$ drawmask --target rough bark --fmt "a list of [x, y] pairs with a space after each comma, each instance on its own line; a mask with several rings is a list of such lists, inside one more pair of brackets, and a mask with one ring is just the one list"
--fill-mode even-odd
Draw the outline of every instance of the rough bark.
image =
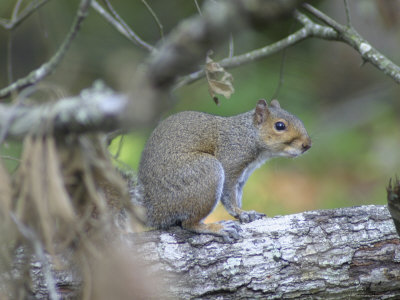
[[265, 219], [242, 225], [242, 239], [233, 244], [223, 243], [219, 237], [192, 234], [177, 228], [166, 232], [155, 231], [142, 234], [139, 239], [135, 238], [140, 251], [153, 270], [166, 272], [165, 277], [171, 280], [172, 284], [166, 285], [172, 298], [187, 299], [291, 299], [295, 298], [308, 299], [400, 299], [400, 241], [386, 206], [363, 206], [358, 207], [316, 211]]
[[[154, 274], [155, 282], [150, 284], [154, 289], [155, 299], [159, 299], [160, 289], [165, 288], [161, 293], [167, 299], [373, 299], [400, 299], [400, 240], [386, 206], [372, 206], [367, 206], [306, 212], [298, 214], [268, 218], [242, 225], [241, 239], [232, 244], [224, 243], [220, 237], [208, 235], [196, 235], [176, 227], [167, 231], [152, 231], [129, 236], [129, 240], [135, 248], [135, 256], [146, 262], [149, 272]], [[52, 271], [62, 299], [75, 299], [79, 293], [80, 281], [78, 276], [65, 271]], [[40, 263], [33, 262], [31, 271], [34, 281], [32, 298], [42, 299], [48, 294], [44, 283]], [[160, 278], [166, 281], [160, 284]], [[140, 273], [145, 273], [141, 268]]]

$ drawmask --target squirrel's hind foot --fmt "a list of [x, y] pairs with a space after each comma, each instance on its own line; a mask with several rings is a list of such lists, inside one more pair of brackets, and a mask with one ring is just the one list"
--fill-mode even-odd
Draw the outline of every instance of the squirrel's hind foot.
[[223, 225], [218, 223], [209, 223], [211, 224], [198, 223], [194, 224], [182, 222], [182, 227], [190, 231], [203, 234], [210, 234], [222, 237], [225, 242], [231, 243], [235, 241], [240, 239], [240, 234], [239, 234], [242, 230], [239, 224], [233, 221], [226, 221]]
[[223, 233], [221, 235], [224, 241], [227, 242], [231, 243], [235, 241], [240, 239], [240, 234], [239, 234], [242, 230], [242, 229], [238, 223], [234, 221], [224, 221], [223, 225], [223, 229], [219, 232]]
[[239, 221], [242, 223], [249, 223], [262, 218], [266, 217], [266, 215], [262, 213], [257, 212], [253, 210], [251, 211], [242, 211], [238, 216]]

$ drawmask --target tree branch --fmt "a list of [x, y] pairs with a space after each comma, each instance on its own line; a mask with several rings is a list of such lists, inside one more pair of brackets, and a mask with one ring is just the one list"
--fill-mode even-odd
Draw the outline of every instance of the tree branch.
[[199, 64], [204, 62], [207, 52], [222, 43], [228, 40], [230, 35], [242, 29], [244, 24], [256, 22], [254, 20], [261, 21], [265, 23], [274, 21], [279, 18], [291, 13], [302, 1], [291, 0], [279, 1], [275, 0], [259, 1], [261, 0], [252, 1], [250, 6], [249, 1], [239, 0], [237, 1], [207, 1], [202, 9], [202, 16], [197, 15], [182, 22], [176, 28], [165, 40], [165, 41], [158, 51], [152, 55], [147, 66], [147, 78], [150, 82], [152, 88], [165, 90], [170, 88], [174, 84], [177, 77], [187, 74], [193, 71]]
[[400, 295], [400, 281], [394, 279], [400, 276], [399, 265], [400, 243], [386, 206], [364, 206], [360, 207], [308, 212], [266, 219], [243, 225], [243, 239], [234, 244], [225, 244], [217, 237], [192, 235], [178, 230], [167, 232], [150, 232], [144, 235], [144, 244], [138, 246], [151, 265], [157, 263], [161, 271], [177, 276], [174, 285], [168, 287], [173, 296], [182, 299], [190, 299], [194, 298], [209, 299], [268, 298], [287, 299], [307, 297], [332, 298], [346, 298], [369, 297], [375, 295]]
[[[237, 30], [242, 27], [237, 24], [250, 17], [251, 12], [241, 11], [240, 2], [217, 2], [211, 1], [209, 6], [203, 13], [203, 17], [196, 16], [187, 21], [168, 37], [159, 51], [153, 51], [149, 62], [142, 68], [138, 79], [134, 80], [137, 87], [129, 97], [133, 99], [146, 99], [146, 103], [160, 102], [158, 96], [165, 93], [166, 86], [156, 86], [167, 77], [169, 81], [178, 76], [185, 69], [197, 65], [199, 60], [204, 58], [202, 53], [222, 42], [221, 36], [228, 38], [233, 28]], [[41, 122], [54, 122], [52, 129], [58, 134], [65, 132], [82, 132], [94, 130], [107, 131], [116, 129], [123, 124], [128, 124], [133, 117], [126, 115], [129, 110], [132, 114], [136, 109], [132, 101], [125, 102], [125, 98], [117, 95], [118, 100], [113, 104], [118, 107], [112, 117], [107, 116], [107, 111], [103, 111], [99, 108], [104, 100], [106, 106], [111, 105], [112, 100], [106, 100], [109, 95], [105, 94], [102, 98], [99, 94], [92, 104], [87, 99], [87, 107], [79, 102], [80, 97], [72, 98], [76, 101], [69, 99], [62, 99], [57, 103], [34, 107], [18, 107], [0, 106], [0, 132], [3, 137], [19, 138], [30, 132], [41, 132]], [[64, 44], [68, 45], [79, 28], [78, 24], [82, 21], [87, 10], [90, 0], [82, 0], [77, 19], [70, 34], [57, 54], [47, 63], [23, 79], [17, 81], [5, 89], [0, 91], [0, 96], [5, 96], [14, 91], [35, 83], [51, 72], [66, 50]], [[272, 10], [267, 7], [263, 13], [271, 17], [292, 10], [297, 5], [298, 1], [284, 1], [270, 0], [266, 2], [278, 4]], [[241, 15], [242, 21], [234, 16]], [[258, 10], [257, 14], [262, 14], [263, 10]], [[93, 112], [89, 105], [94, 105]], [[223, 19], [218, 18], [222, 12]], [[78, 119], [84, 115], [84, 120]], [[265, 3], [260, 0], [259, 3]]]
[[69, 32], [61, 45], [58, 50], [54, 55], [49, 61], [45, 63], [37, 69], [30, 72], [27, 76], [16, 81], [10, 85], [0, 90], [0, 98], [8, 97], [12, 92], [19, 91], [29, 86], [33, 85], [37, 83], [46, 77], [53, 72], [60, 62], [66, 53], [77, 34], [83, 21], [87, 15], [88, 9], [90, 6], [91, 0], [81, 0], [77, 14]]
[[[303, 4], [304, 8], [328, 26], [323, 26], [314, 22], [307, 16], [297, 11], [294, 12], [294, 18], [305, 26], [301, 29], [285, 38], [271, 45], [240, 55], [224, 59], [219, 62], [221, 66], [227, 69], [235, 67], [267, 57], [291, 46], [310, 37], [316, 37], [322, 39], [340, 41], [352, 46], [362, 56], [363, 60], [371, 63], [384, 73], [390, 77], [398, 83], [400, 83], [400, 67], [395, 64], [375, 49], [351, 27], [347, 27], [340, 24], [328, 16], [327, 16], [315, 8], [308, 4]], [[185, 76], [180, 79], [174, 87], [176, 89], [193, 82], [205, 76], [203, 69]], [[346, 6], [346, 13], [349, 14], [347, 4]], [[348, 14], [348, 21], [351, 19]]]
[[[400, 296], [400, 243], [391, 218], [386, 206], [372, 206], [367, 206], [307, 212], [297, 214], [264, 219], [242, 225], [241, 239], [232, 244], [224, 243], [220, 237], [194, 234], [178, 228], [167, 231], [152, 231], [130, 236], [129, 240], [132, 244], [136, 255], [145, 261], [152, 273], [151, 278], [157, 278], [163, 281], [157, 283], [157, 287], [164, 285], [163, 298], [180, 299], [298, 299], [302, 298], [335, 299], [395, 298]], [[56, 284], [68, 288], [78, 284], [73, 276], [65, 276]]]
[[380, 70], [386, 75], [393, 79], [396, 83], [400, 83], [400, 67], [395, 64], [390, 60], [370, 45], [370, 43], [363, 38], [357, 31], [350, 27], [344, 26], [338, 23], [334, 20], [312, 6], [308, 4], [304, 4], [303, 7], [310, 13], [321, 21], [325, 23], [334, 29], [338, 34], [338, 39], [354, 48], [358, 52], [359, 52], [362, 58], [365, 62], [369, 62]]
[[[313, 22], [307, 17], [305, 15], [295, 11], [294, 15], [297, 20], [304, 25], [304, 27], [283, 39], [277, 42], [259, 49], [254, 50], [241, 55], [230, 57], [219, 61], [219, 64], [226, 69], [237, 67], [272, 55], [298, 43], [310, 37], [320, 37], [325, 39], [338, 40], [338, 34], [330, 27], [319, 25]], [[188, 75], [180, 79], [173, 89], [177, 89], [187, 84], [189, 84], [205, 76], [205, 70], [199, 70]]]
[[18, 10], [19, 9], [14, 9], [14, 12], [10, 20], [0, 18], [0, 25], [6, 29], [11, 30], [15, 28], [19, 25], [27, 18], [38, 9], [49, 1], [50, 0], [39, 0], [37, 1], [31, 1], [24, 9], [21, 14], [17, 14]]
[[[127, 118], [125, 114], [127, 106], [129, 102], [125, 96], [119, 95], [106, 88], [102, 83], [97, 82], [92, 89], [83, 90], [78, 97], [65, 98], [56, 102], [42, 105], [16, 107], [5, 105], [0, 105], [0, 129], [8, 129], [4, 134], [9, 138], [17, 139], [22, 138], [29, 132], [43, 132], [44, 131], [58, 135], [69, 133], [80, 133], [96, 131], [100, 131], [105, 132], [115, 130], [123, 126]], [[44, 129], [43, 124], [47, 125]]]

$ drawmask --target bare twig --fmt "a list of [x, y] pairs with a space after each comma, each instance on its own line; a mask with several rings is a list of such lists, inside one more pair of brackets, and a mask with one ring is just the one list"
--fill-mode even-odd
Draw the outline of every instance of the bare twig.
[[338, 32], [345, 31], [346, 29], [346, 27], [340, 24], [333, 19], [327, 16], [320, 11], [315, 8], [309, 4], [308, 3], [304, 3], [303, 6], [305, 9], [321, 21], [334, 29]]
[[286, 48], [282, 50], [282, 56], [279, 71], [279, 77], [278, 84], [274, 93], [272, 97], [272, 99], [277, 99], [284, 82], [284, 69], [286, 58], [287, 48]]
[[18, 15], [19, 9], [23, 0], [18, 0], [15, 5], [12, 13], [12, 20], [16, 19]]
[[9, 30], [16, 28], [19, 25], [27, 18], [39, 8], [48, 2], [50, 1], [48, 0], [38, 0], [36, 1], [31, 1], [23, 10], [19, 15], [17, 14], [19, 9], [19, 5], [14, 7], [14, 8], [11, 20], [4, 19], [0, 19], [0, 25]]
[[194, 0], [195, 5], [198, 12], [201, 17], [202, 15], [201, 8], [200, 7], [197, 0]]
[[348, 27], [352, 27], [351, 18], [350, 13], [349, 4], [347, 0], [344, 0], [344, 3], [346, 15], [347, 25]]
[[143, 3], [146, 7], [154, 19], [156, 23], [159, 28], [161, 39], [165, 38], [164, 37], [163, 25], [162, 24], [156, 14], [151, 7], [147, 2], [146, 0], [142, 0]]
[[18, 162], [22, 161], [19, 159], [11, 156], [5, 155], [0, 155], [1, 160], [2, 159], [5, 159], [14, 161]]
[[[355, 30], [351, 27], [347, 27], [340, 24], [331, 18], [312, 6], [308, 4], [304, 4], [303, 7], [310, 13], [321, 21], [327, 24], [331, 27], [337, 32], [338, 36], [338, 40], [344, 42], [354, 48], [358, 52], [359, 52], [362, 58], [365, 62], [369, 62], [380, 70], [386, 75], [392, 78], [395, 82], [400, 83], [400, 67], [394, 63], [370, 45], [370, 43], [366, 40]], [[324, 38], [323, 34], [321, 37], [319, 38]]]
[[13, 33], [14, 32], [10, 31], [8, 36], [7, 51], [7, 74], [8, 84], [12, 84], [13, 80], [12, 63], [12, 51]]
[[146, 50], [151, 52], [155, 50], [153, 46], [149, 44], [139, 37], [119, 16], [116, 12], [111, 6], [112, 15], [105, 10], [96, 0], [93, 0], [91, 4], [93, 8], [113, 26], [119, 32], [136, 45], [141, 47]]
[[[227, 69], [239, 66], [271, 55], [310, 37], [316, 37], [322, 39], [340, 41], [344, 42], [353, 47], [356, 51], [360, 53], [363, 59], [371, 63], [384, 73], [400, 84], [400, 68], [395, 64], [375, 49], [351, 27], [347, 27], [340, 24], [331, 18], [327, 16], [307, 3], [302, 6], [313, 15], [328, 26], [317, 24], [305, 15], [297, 11], [294, 12], [294, 18], [305, 26], [301, 29], [285, 38], [273, 44], [244, 54], [223, 59], [218, 63], [223, 67]], [[199, 70], [181, 78], [174, 87], [174, 90], [193, 82], [205, 76], [204, 70]]]
[[83, 21], [86, 18], [88, 9], [90, 6], [91, 0], [81, 0], [77, 14], [69, 32], [61, 45], [58, 50], [49, 61], [45, 63], [37, 69], [30, 72], [27, 76], [16, 81], [10, 85], [0, 90], [0, 98], [9, 96], [12, 92], [17, 91], [37, 83], [54, 71], [64, 56], [78, 32]]
[[304, 25], [304, 26], [309, 33], [311, 37], [315, 37], [328, 40], [334, 40], [338, 41], [340, 40], [339, 35], [334, 29], [328, 26], [326, 26], [320, 25], [314, 22], [309, 18], [305, 15], [299, 12], [300, 11], [295, 11], [294, 14], [294, 18], [299, 22]]
[[231, 32], [229, 39], [229, 52], [228, 57], [231, 58], [233, 57], [234, 53], [234, 42], [233, 35]]
[[[266, 46], [262, 48], [251, 51], [244, 54], [235, 56], [221, 60], [219, 63], [221, 66], [227, 69], [237, 67], [244, 64], [252, 62], [259, 59], [267, 57], [280, 51], [301, 41], [305, 39], [313, 34], [313, 32], [305, 27], [281, 40], [273, 44]], [[199, 70], [201, 71], [194, 72], [184, 77], [176, 84], [174, 88], [176, 89], [193, 82], [205, 76], [204, 70]]]
[[208, 51], [229, 40], [229, 35], [241, 30], [244, 28], [245, 23], [255, 19], [263, 23], [275, 21], [280, 18], [287, 17], [303, 0], [255, 0], [251, 1], [241, 0], [237, 1], [206, 1], [202, 7], [202, 16], [196, 15], [183, 21], [171, 32], [166, 40], [148, 62], [143, 79], [150, 86], [149, 92], [153, 94], [152, 99], [156, 99], [158, 92], [162, 93], [173, 87], [179, 77], [185, 75], [194, 70], [197, 66], [203, 62]]

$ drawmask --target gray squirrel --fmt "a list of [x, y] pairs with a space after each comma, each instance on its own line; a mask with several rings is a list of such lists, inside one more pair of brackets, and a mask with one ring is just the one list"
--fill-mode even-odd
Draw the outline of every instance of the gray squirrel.
[[282, 109], [277, 100], [272, 100], [269, 106], [265, 100], [259, 100], [254, 110], [230, 117], [221, 117], [200, 112], [188, 111], [177, 113], [162, 121], [154, 130], [147, 142], [141, 158], [138, 175], [139, 183], [143, 190], [142, 202], [147, 212], [147, 225], [158, 228], [166, 228], [177, 225], [194, 232], [218, 235], [230, 240], [239, 238], [239, 226], [233, 221], [224, 226], [218, 223], [205, 224], [201, 221], [212, 212], [220, 200], [229, 214], [243, 222], [249, 222], [266, 216], [255, 211], [245, 211], [241, 209], [243, 186], [253, 171], [267, 160], [274, 157], [295, 157], [301, 155], [311, 147], [311, 140], [302, 122], [295, 116]]

